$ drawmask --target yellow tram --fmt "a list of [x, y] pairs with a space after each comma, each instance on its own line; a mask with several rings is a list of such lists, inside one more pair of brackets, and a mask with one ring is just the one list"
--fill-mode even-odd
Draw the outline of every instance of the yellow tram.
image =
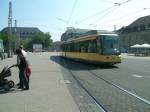
[[118, 35], [112, 32], [103, 32], [101, 33], [93, 34], [85, 36], [83, 36], [76, 38], [69, 39], [65, 41], [62, 41], [61, 46], [62, 51], [61, 55], [64, 57], [69, 58], [76, 60], [86, 61], [86, 62], [102, 64], [109, 64], [113, 65], [117, 63], [121, 63], [121, 57], [118, 55], [120, 55], [119, 44], [119, 39]]

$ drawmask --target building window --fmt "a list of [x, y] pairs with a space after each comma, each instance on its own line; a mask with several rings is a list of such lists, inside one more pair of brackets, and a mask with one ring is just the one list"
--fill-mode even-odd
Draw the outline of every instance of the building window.
[[125, 31], [126, 33], [130, 33], [131, 32], [131, 28], [127, 28]]
[[140, 28], [141, 31], [145, 30], [145, 25], [141, 25]]
[[138, 30], [138, 27], [136, 26], [134, 27], [133, 27], [132, 31], [135, 32], [139, 31]]

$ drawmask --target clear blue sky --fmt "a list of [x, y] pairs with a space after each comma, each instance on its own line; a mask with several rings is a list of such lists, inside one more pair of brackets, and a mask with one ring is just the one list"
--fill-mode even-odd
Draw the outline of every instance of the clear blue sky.
[[[117, 29], [123, 26], [127, 26], [128, 25], [138, 18], [142, 16], [145, 16], [150, 14], [150, 9], [144, 10], [142, 9], [145, 8], [150, 8], [149, 3], [150, 5], [150, 0], [12, 0], [13, 18], [17, 20], [18, 22], [18, 26], [21, 27], [37, 27], [44, 32], [50, 32], [51, 35], [53, 40], [56, 41], [60, 40], [60, 37], [62, 33], [66, 30], [66, 27], [68, 27], [72, 26], [76, 28], [96, 29], [103, 30], [113, 30], [115, 24], [117, 27]], [[0, 0], [0, 30], [7, 26], [8, 22], [8, 6], [9, 0]], [[122, 5], [118, 6], [114, 6], [115, 3], [123, 3]]]

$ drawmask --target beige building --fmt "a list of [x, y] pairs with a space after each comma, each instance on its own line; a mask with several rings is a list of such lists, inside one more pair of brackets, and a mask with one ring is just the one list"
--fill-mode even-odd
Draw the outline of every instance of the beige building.
[[122, 49], [126, 49], [129, 50], [130, 48], [130, 46], [137, 44], [143, 44], [145, 43], [150, 44], [150, 16], [144, 16], [146, 17], [142, 17], [138, 19], [128, 26], [123, 28], [122, 28], [118, 31], [120, 36], [120, 41]]

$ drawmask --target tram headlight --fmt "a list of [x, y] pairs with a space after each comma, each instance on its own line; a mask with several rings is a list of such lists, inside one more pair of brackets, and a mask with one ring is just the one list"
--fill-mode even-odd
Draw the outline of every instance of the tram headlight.
[[118, 49], [114, 48], [114, 54], [119, 55], [120, 55], [120, 51]]

